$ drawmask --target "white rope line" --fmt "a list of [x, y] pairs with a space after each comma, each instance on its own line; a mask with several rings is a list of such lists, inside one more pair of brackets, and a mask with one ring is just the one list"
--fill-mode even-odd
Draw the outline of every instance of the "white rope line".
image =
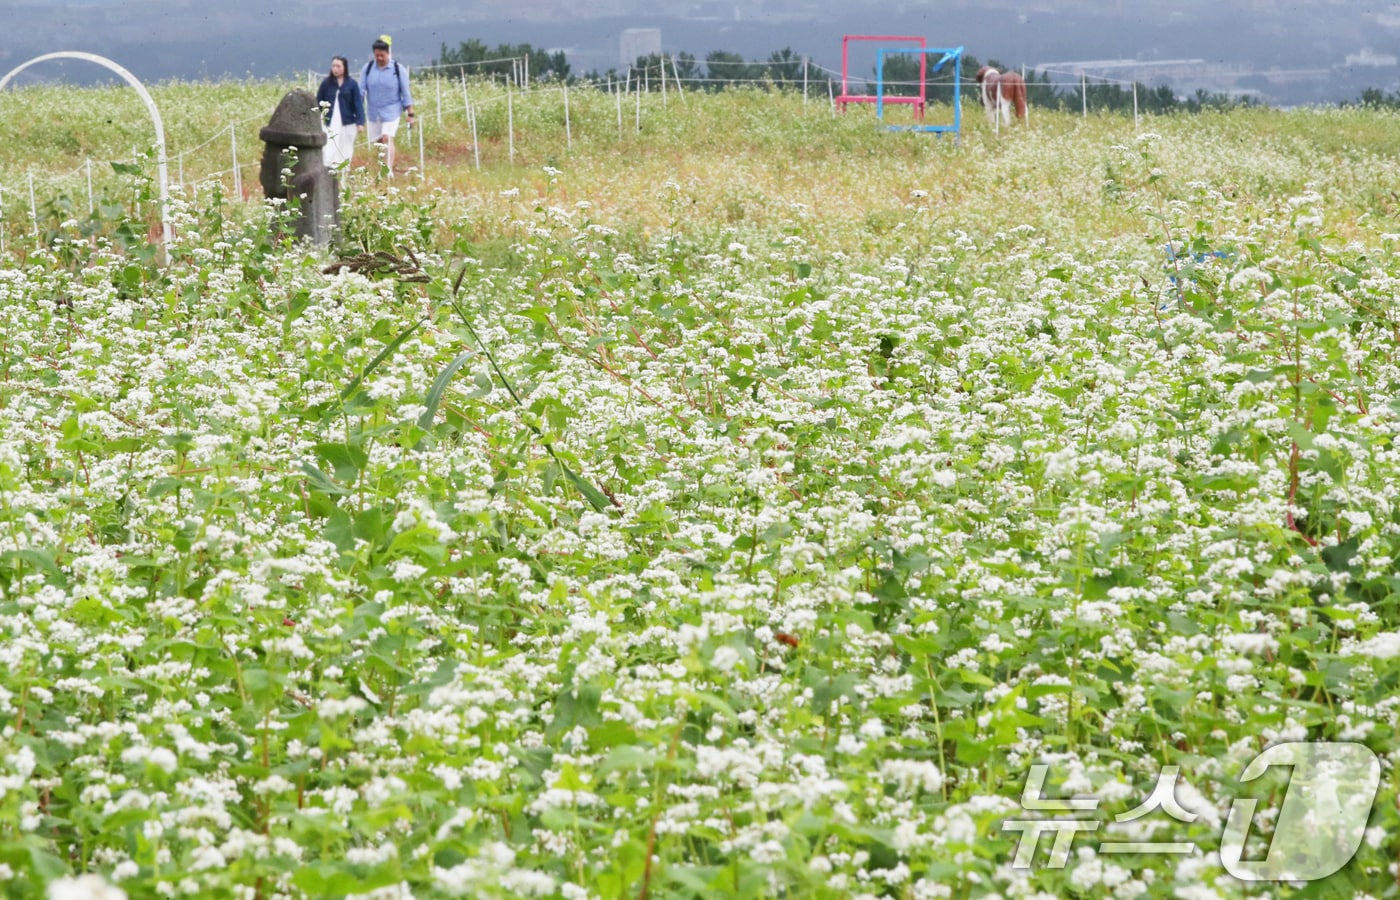
[[[1080, 77], [1081, 73], [1073, 71], [1049, 69], [1028, 69], [1026, 73], [1028, 87], [1077, 87], [1081, 85]], [[1135, 83], [1141, 84], [1145, 82], [1113, 78], [1085, 73], [1085, 75], [1091, 82], [1129, 86]], [[1075, 81], [1030, 81], [1032, 77], [1041, 74], [1049, 75], [1055, 74], [1073, 77]], [[857, 81], [872, 85], [876, 80], [871, 76], [847, 72], [847, 81]], [[842, 73], [810, 61], [809, 68], [840, 78]], [[885, 84], [917, 84], [917, 82], [894, 82], [886, 80]], [[964, 82], [972, 80], [964, 78]]]
[[85, 162], [80, 164], [74, 169], [64, 174], [52, 177], [51, 180], [60, 181], [74, 176], [85, 171], [87, 164], [86, 160]]
[[418, 66], [414, 68], [413, 72], [421, 72], [448, 69], [455, 69], [470, 66], [482, 66], [504, 62], [514, 63], [530, 58], [525, 56], [486, 59], [474, 61], [457, 62]]
[[[1054, 85], [1081, 85], [1080, 79], [1086, 79], [1105, 84], [1130, 85], [1136, 83], [1131, 80], [1115, 79], [1080, 71], [1049, 69], [1029, 69], [1028, 74], [1040, 73], [1048, 75], [1063, 75], [1075, 78], [1075, 82], [1034, 82], [1040, 84], [1046, 83]], [[1028, 79], [1027, 85], [1032, 84]]]
[[188, 154], [192, 154], [210, 145], [215, 141], [224, 137], [227, 133], [227, 128], [222, 128], [202, 143], [194, 147], [182, 150], [176, 155], [182, 157]]
[[[707, 69], [717, 66], [767, 66], [790, 65], [800, 65], [804, 60], [800, 57], [780, 60], [711, 60], [695, 59], [696, 64], [703, 64]], [[816, 63], [808, 63], [812, 67], [817, 67]]]

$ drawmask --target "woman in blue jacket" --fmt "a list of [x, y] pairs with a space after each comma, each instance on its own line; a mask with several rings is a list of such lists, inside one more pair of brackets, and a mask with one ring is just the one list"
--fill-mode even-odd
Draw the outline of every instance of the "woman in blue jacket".
[[336, 170], [343, 165], [348, 167], [353, 156], [357, 133], [365, 130], [366, 119], [363, 94], [357, 82], [348, 75], [348, 62], [344, 56], [334, 56], [332, 61], [329, 75], [322, 81], [316, 98], [322, 110], [329, 139], [323, 150], [326, 167]]

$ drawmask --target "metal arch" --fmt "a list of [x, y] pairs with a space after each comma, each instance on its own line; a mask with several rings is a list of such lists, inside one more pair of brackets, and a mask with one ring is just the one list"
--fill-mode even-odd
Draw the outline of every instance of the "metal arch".
[[163, 124], [159, 111], [153, 99], [142, 83], [128, 70], [111, 60], [98, 55], [79, 51], [58, 51], [36, 57], [18, 66], [0, 79], [1, 92], [17, 74], [34, 64], [55, 59], [75, 59], [91, 62], [106, 67], [121, 77], [136, 91], [147, 107], [155, 127], [162, 225], [162, 236], [164, 244], [168, 247], [172, 240], [172, 229], [169, 202], [167, 154]]

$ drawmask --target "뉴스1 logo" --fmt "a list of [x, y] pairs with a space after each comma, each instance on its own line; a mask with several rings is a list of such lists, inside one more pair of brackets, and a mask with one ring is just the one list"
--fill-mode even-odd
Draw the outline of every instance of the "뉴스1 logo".
[[[1288, 768], [1287, 787], [1264, 858], [1245, 860], [1244, 851], [1259, 801], [1253, 797], [1233, 800], [1220, 843], [1220, 862], [1231, 875], [1245, 882], [1279, 881], [1308, 882], [1327, 878], [1347, 864], [1359, 849], [1380, 782], [1381, 767], [1376, 755], [1363, 744], [1292, 742], [1272, 746], [1255, 757], [1240, 774], [1241, 783], [1254, 782], [1272, 768]], [[1053, 834], [1047, 864], [1051, 868], [1064, 868], [1077, 833], [1097, 831], [1100, 821], [1073, 816], [1004, 820], [1001, 830], [1019, 833], [1013, 868], [1030, 868], [1042, 835]], [[1149, 797], [1137, 807], [1114, 817], [1116, 823], [1130, 822], [1159, 811], [1181, 822], [1193, 822], [1198, 815], [1183, 808], [1174, 795], [1180, 766], [1164, 766]], [[1043, 793], [1049, 766], [1033, 765], [1020, 799], [1023, 810], [1053, 814], [1085, 812], [1097, 809], [1099, 797], [1045, 798]], [[1188, 854], [1196, 847], [1193, 842], [1103, 841], [1097, 850], [1101, 854]]]

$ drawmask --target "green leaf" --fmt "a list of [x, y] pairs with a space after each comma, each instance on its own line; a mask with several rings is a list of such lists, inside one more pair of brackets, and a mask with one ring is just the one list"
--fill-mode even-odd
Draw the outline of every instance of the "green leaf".
[[730, 871], [718, 866], [702, 866], [677, 864], [668, 866], [663, 870], [663, 876], [666, 880], [679, 886], [693, 895], [706, 896], [723, 892], [722, 886], [717, 884]]
[[53, 880], [68, 874], [68, 867], [61, 858], [39, 847], [30, 846], [29, 850], [30, 862], [33, 870], [42, 880]]
[[336, 483], [321, 470], [307, 462], [303, 462], [300, 469], [307, 476], [312, 490], [323, 493], [341, 496], [350, 496], [353, 492]]
[[612, 504], [608, 497], [561, 461], [558, 462], [565, 477], [585, 498], [595, 510], [601, 512], [607, 510]]
[[337, 547], [341, 552], [346, 552], [354, 548], [354, 533], [351, 519], [349, 513], [342, 509], [336, 509], [329, 518], [323, 531], [323, 536]]
[[51, 576], [61, 576], [62, 574], [53, 557], [51, 552], [41, 550], [26, 549], [22, 550], [8, 550], [0, 553], [0, 564], [4, 564], [17, 569], [24, 567], [27, 563]]
[[954, 671], [962, 681], [966, 683], [982, 687], [992, 687], [996, 684], [992, 679], [978, 672], [971, 671], [966, 669], [958, 669]]
[[368, 891], [391, 884], [396, 876], [390, 871], [377, 871], [367, 874], [348, 863], [335, 862], [331, 863], [316, 863], [299, 869], [292, 879], [293, 884], [305, 891], [317, 895], [343, 896]]
[[429, 391], [425, 400], [426, 409], [417, 421], [418, 426], [426, 431], [431, 428], [443, 395], [448, 385], [457, 371], [471, 359], [475, 356], [475, 351], [467, 350], [455, 358], [439, 373]]
[[353, 483], [368, 461], [368, 455], [364, 449], [346, 444], [330, 443], [316, 444], [315, 450], [319, 458], [331, 465], [336, 478], [342, 481]]
[[183, 487], [189, 487], [189, 481], [167, 476], [151, 481], [150, 487], [146, 487], [146, 495], [152, 499], [163, 497], [167, 494], [173, 494]]
[[351, 396], [363, 381], [367, 377], [386, 359], [393, 354], [402, 343], [429, 318], [425, 316], [415, 321], [400, 332], [366, 367], [341, 393], [340, 398], [344, 400]]
[[473, 382], [477, 385], [477, 389], [470, 393], [468, 396], [473, 399], [483, 397], [491, 393], [494, 389], [494, 385], [489, 375], [483, 372], [479, 372], [473, 377]]
[[1100, 545], [1103, 551], [1109, 552], [1131, 539], [1131, 535], [1120, 531], [1114, 531], [1112, 532], [1105, 532], [1100, 535]]
[[1300, 450], [1308, 450], [1312, 449], [1314, 436], [1313, 432], [1301, 423], [1295, 422], [1290, 422], [1288, 426], [1288, 434], [1298, 446]]
[[601, 690], [596, 685], [585, 683], [576, 687], [571, 685], [563, 688], [555, 698], [553, 718], [546, 727], [545, 734], [548, 739], [554, 740], [579, 725], [586, 727], [597, 725], [602, 721], [599, 712]]

